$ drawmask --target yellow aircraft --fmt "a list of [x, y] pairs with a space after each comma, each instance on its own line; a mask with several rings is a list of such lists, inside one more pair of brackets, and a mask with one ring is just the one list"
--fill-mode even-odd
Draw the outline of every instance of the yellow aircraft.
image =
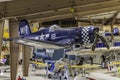
[[46, 64], [42, 62], [40, 62], [30, 61], [30, 63], [39, 65], [43, 67], [47, 67], [47, 64]]
[[[65, 64], [60, 64], [59, 66], [59, 63], [55, 62], [55, 67], [58, 68], [62, 68], [67, 65], [70, 69], [70, 67], [73, 68], [78, 68], [76, 69], [81, 68], [89, 69], [94, 68], [100, 68], [102, 66], [100, 65], [92, 64], [94, 65], [89, 64], [79, 65], [70, 65], [72, 66]], [[39, 65], [43, 67], [47, 67], [48, 65], [42, 62], [37, 62], [31, 61], [30, 63]]]

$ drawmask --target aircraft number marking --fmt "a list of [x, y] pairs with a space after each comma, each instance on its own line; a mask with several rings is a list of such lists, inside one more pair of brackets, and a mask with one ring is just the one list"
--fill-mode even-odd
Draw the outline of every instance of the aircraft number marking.
[[54, 40], [56, 39], [56, 34], [51, 34], [51, 39]]

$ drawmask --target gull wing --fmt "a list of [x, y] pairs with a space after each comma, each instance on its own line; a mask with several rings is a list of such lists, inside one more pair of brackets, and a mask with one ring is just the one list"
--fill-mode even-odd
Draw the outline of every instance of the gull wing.
[[39, 49], [45, 49], [43, 48], [52, 49], [60, 49], [66, 47], [63, 45], [55, 42], [45, 41], [41, 41], [35, 40], [24, 38], [13, 38], [6, 41], [12, 41], [16, 43], [29, 46], [38, 48]]

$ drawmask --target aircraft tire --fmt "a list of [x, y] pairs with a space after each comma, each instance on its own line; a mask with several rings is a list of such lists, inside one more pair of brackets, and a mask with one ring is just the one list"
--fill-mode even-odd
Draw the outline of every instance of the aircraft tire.
[[52, 77], [52, 75], [50, 74], [48, 74], [48, 78], [51, 79]]
[[6, 70], [3, 71], [6, 72]]

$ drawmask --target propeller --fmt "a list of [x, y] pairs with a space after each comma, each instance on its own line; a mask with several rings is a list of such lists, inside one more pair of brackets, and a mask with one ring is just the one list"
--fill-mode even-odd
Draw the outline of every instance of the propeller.
[[92, 51], [94, 51], [98, 42], [99, 42], [100, 39], [108, 50], [110, 48], [107, 42], [103, 36], [99, 34], [99, 28], [95, 28], [94, 31], [95, 38], [92, 46], [91, 47]]

